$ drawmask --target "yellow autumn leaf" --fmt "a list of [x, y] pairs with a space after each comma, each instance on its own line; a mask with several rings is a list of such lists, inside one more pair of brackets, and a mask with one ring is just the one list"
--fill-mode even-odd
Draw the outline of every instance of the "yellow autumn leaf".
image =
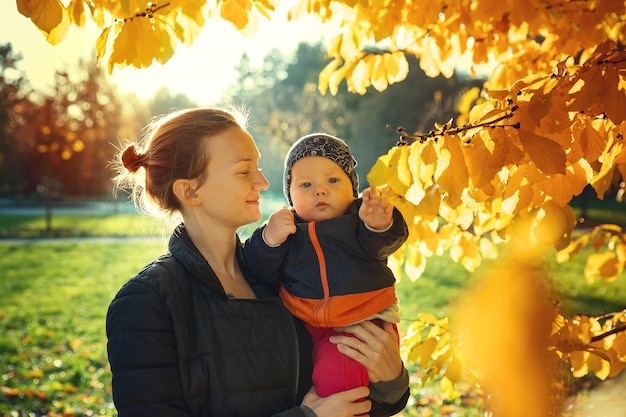
[[68, 13], [71, 20], [71, 23], [76, 25], [80, 27], [85, 27], [85, 6], [84, 1], [78, 0], [72, 0], [67, 8], [69, 13]]
[[469, 175], [464, 156], [460, 143], [460, 137], [445, 135], [438, 140], [439, 152], [439, 158], [434, 176], [441, 189], [446, 199], [447, 204], [453, 207], [461, 204], [461, 196], [463, 192], [468, 186]]
[[591, 119], [588, 117], [584, 117], [580, 114], [576, 114], [574, 122], [572, 126], [572, 133], [574, 137], [579, 139], [573, 144], [580, 148], [580, 157], [584, 157], [587, 161], [596, 161], [602, 154], [607, 144], [607, 140], [608, 136], [605, 132], [600, 130], [606, 122], [600, 119]]
[[295, 4], [291, 6], [287, 13], [287, 17], [288, 21], [296, 20], [303, 17], [312, 11], [310, 9], [310, 4], [309, 0], [298, 0]]
[[574, 86], [580, 89], [571, 95], [573, 98], [568, 107], [571, 111], [582, 111], [592, 114], [604, 113], [617, 125], [626, 119], [626, 103], [616, 94], [611, 93], [624, 89], [623, 84], [626, 77], [622, 74], [625, 68], [624, 61], [626, 57], [626, 52], [622, 51], [611, 52], [611, 64], [601, 62], [606, 58], [606, 53], [595, 54], [589, 60], [599, 64], [582, 66], [578, 71], [577, 75], [581, 81]]
[[[463, 93], [458, 103], [457, 108], [460, 114], [465, 114], [469, 112], [473, 103], [479, 98], [481, 89], [477, 87], [473, 87]], [[463, 124], [462, 122], [458, 124]]]
[[249, 21], [248, 15], [251, 10], [252, 5], [250, 0], [223, 0], [221, 4], [220, 14], [222, 18], [233, 23], [238, 30], [245, 28]]
[[502, 167], [500, 164], [492, 164], [491, 155], [492, 142], [488, 135], [478, 135], [475, 136], [461, 148], [463, 153], [466, 167], [473, 186], [484, 191], [488, 194], [493, 194], [493, 188], [490, 183]]
[[109, 60], [109, 71], [112, 72], [112, 67], [115, 63], [121, 66], [130, 65], [140, 68], [144, 68], [150, 66], [154, 60], [163, 64], [170, 59], [173, 53], [177, 39], [172, 34], [172, 26], [168, 19], [172, 17], [155, 16], [152, 21], [145, 19], [136, 19], [125, 21], [113, 43], [112, 50]]
[[415, 281], [422, 275], [425, 270], [426, 266], [426, 259], [424, 254], [417, 245], [412, 245], [406, 248], [406, 260], [404, 264], [404, 271], [406, 275], [411, 281]]
[[437, 323], [438, 320], [437, 317], [430, 313], [429, 313], [422, 312], [418, 314], [419, 321], [423, 322], [423, 323], [432, 325], [433, 324]]
[[479, 248], [481, 256], [486, 259], [497, 259], [498, 255], [498, 249], [496, 245], [489, 239], [485, 238], [479, 238]]
[[404, 197], [394, 193], [389, 195], [390, 200], [395, 207], [402, 213], [402, 215], [407, 221], [409, 225], [409, 229], [416, 222], [415, 205], [412, 204]]
[[569, 356], [573, 375], [578, 378], [582, 377], [588, 374], [589, 370], [587, 365], [587, 361], [589, 357], [589, 352], [583, 351], [572, 351]]
[[68, 10], [63, 8], [62, 13], [62, 18], [61, 22], [48, 33], [46, 37], [47, 42], [52, 45], [56, 45], [64, 39], [71, 24]]
[[385, 62], [384, 56], [377, 54], [371, 64], [373, 68], [372, 67], [371, 74], [372, 72], [371, 82], [372, 86], [378, 91], [383, 91], [387, 88], [388, 84], [386, 73]]
[[587, 362], [588, 371], [595, 373], [596, 376], [602, 380], [606, 379], [610, 372], [611, 365], [608, 361], [602, 358], [597, 354], [593, 350], [588, 357]]
[[64, 7], [60, 0], [16, 0], [17, 10], [23, 15], [31, 19], [32, 21], [39, 29], [48, 34], [62, 22]]
[[[442, 197], [439, 186], [436, 183], [427, 188], [429, 189], [424, 190], [424, 196], [416, 207], [415, 210], [415, 214], [426, 220], [431, 220], [436, 218], [439, 212]], [[407, 199], [409, 194], [407, 191]]]
[[[389, 160], [386, 171], [386, 180], [390, 187], [393, 190], [400, 195], [406, 195], [408, 190], [411, 185], [412, 176], [411, 173], [411, 168], [409, 164], [409, 157], [415, 147], [411, 146], [395, 146], [389, 152]], [[412, 203], [416, 203], [409, 199]]]
[[397, 83], [404, 80], [408, 74], [409, 70], [408, 62], [404, 53], [400, 51], [397, 51], [390, 54], [384, 54], [384, 65], [385, 67], [387, 80], [389, 84]]
[[613, 281], [621, 272], [620, 264], [615, 257], [613, 252], [608, 251], [603, 253], [593, 253], [588, 256], [584, 271], [585, 277], [588, 283], [592, 283], [599, 279], [604, 279], [608, 282]]
[[422, 184], [415, 182], [410, 185], [405, 194], [406, 199], [410, 202], [415, 205], [419, 205], [426, 196], [426, 192]]
[[371, 84], [370, 80], [371, 76], [371, 66], [370, 64], [374, 57], [368, 54], [357, 61], [352, 70], [346, 73], [346, 81], [348, 85], [349, 91], [364, 95], [367, 91], [367, 87]]
[[329, 88], [332, 95], [336, 95], [338, 91], [339, 86], [344, 79], [346, 78], [346, 74], [351, 70], [352, 66], [345, 64], [330, 74], [328, 84], [329, 82]]
[[461, 361], [454, 356], [450, 361], [446, 369], [444, 376], [448, 378], [452, 384], [456, 384], [460, 381], [462, 377], [462, 373], [463, 365]]
[[[325, 66], [320, 73], [318, 79], [318, 91], [324, 96], [328, 88], [331, 75], [336, 70], [339, 65], [341, 61], [338, 59], [334, 59]], [[337, 86], [333, 86], [335, 87], [331, 90], [331, 94], [334, 95], [337, 93]]]
[[438, 342], [435, 338], [427, 338], [419, 345], [415, 348], [413, 354], [414, 361], [418, 363], [422, 369], [427, 369], [433, 353], [436, 350]]
[[[409, 227], [409, 232], [410, 236], [408, 242], [410, 247], [415, 247], [423, 257], [442, 252], [441, 248], [442, 240], [446, 240], [438, 231], [439, 220], [437, 217], [430, 219], [415, 217], [413, 225]], [[416, 242], [420, 242], [417, 244], [412, 244]]]
[[419, 149], [419, 160], [420, 162], [418, 166], [412, 166], [413, 170], [419, 178], [419, 182], [426, 188], [430, 187], [433, 183], [433, 178], [437, 167], [438, 159], [437, 145], [434, 141], [430, 140], [420, 146], [418, 145], [413, 145], [413, 148]]
[[373, 166], [370, 170], [367, 175], [367, 180], [370, 186], [379, 186], [388, 184], [387, 177], [387, 171], [390, 159], [391, 159], [391, 151], [386, 154], [379, 157], [376, 161]]
[[565, 151], [561, 145], [546, 137], [541, 136], [530, 130], [526, 130], [522, 128], [519, 132], [520, 143], [538, 169], [546, 175], [561, 174], [565, 174], [566, 156]]
[[272, 18], [271, 17], [271, 13], [275, 11], [275, 6], [272, 0], [254, 0], [254, 6], [257, 11], [264, 17], [268, 19]]
[[[455, 388], [454, 382], [449, 377], [446, 370], [446, 373], [441, 379], [439, 383], [440, 389], [444, 399], [451, 400], [455, 398], [458, 397], [459, 393]], [[453, 414], [445, 411], [445, 407], [451, 407], [451, 411], [455, 410], [455, 405], [443, 405], [442, 408], [442, 413], [449, 414]]]
[[610, 141], [607, 145], [607, 149], [599, 158], [602, 164], [600, 171], [593, 178], [590, 182], [597, 194], [599, 198], [603, 199], [606, 192], [610, 187], [613, 177], [613, 172], [616, 167], [615, 164], [616, 158], [623, 156], [626, 151], [622, 140], [611, 137]]
[[103, 58], [107, 54], [107, 50], [108, 38], [112, 27], [108, 26], [103, 29], [101, 33], [98, 37], [96, 43], [96, 59], [97, 61]]

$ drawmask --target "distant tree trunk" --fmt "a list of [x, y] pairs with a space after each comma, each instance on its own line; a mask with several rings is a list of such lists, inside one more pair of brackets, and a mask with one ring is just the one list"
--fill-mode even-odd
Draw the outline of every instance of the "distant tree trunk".
[[45, 230], [47, 234], [48, 233], [51, 232], [52, 228], [52, 201], [51, 197], [47, 194], [45, 194], [45, 214], [46, 226]]
[[37, 187], [37, 191], [44, 196], [45, 215], [45, 219], [46, 225], [45, 229], [46, 233], [52, 232], [52, 222], [53, 200], [60, 195], [60, 190], [62, 187], [62, 185], [58, 179], [54, 177], [48, 176], [43, 176], [41, 182]]

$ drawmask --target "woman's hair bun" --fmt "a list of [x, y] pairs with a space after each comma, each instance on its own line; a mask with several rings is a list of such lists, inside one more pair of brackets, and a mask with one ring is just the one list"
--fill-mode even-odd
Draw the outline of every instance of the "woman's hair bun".
[[136, 172], [139, 168], [146, 165], [146, 155], [137, 153], [137, 150], [133, 144], [125, 149], [121, 156], [122, 163], [125, 168], [132, 173]]

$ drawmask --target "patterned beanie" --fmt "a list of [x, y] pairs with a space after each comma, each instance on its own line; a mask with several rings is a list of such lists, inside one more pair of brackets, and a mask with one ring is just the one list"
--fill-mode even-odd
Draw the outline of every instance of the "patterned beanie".
[[294, 143], [288, 152], [285, 160], [284, 169], [284, 194], [291, 206], [292, 202], [289, 193], [289, 189], [291, 181], [291, 170], [295, 162], [300, 159], [307, 156], [320, 156], [328, 158], [340, 166], [350, 179], [352, 184], [354, 198], [358, 197], [358, 176], [355, 169], [357, 162], [351, 153], [346, 143], [342, 140], [330, 135], [321, 133], [315, 133], [303, 137]]

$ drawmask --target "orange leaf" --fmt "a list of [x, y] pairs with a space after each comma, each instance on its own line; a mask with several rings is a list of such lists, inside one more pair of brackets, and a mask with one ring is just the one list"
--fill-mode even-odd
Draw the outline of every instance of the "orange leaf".
[[469, 176], [460, 143], [460, 138], [456, 136], [452, 136], [444, 135], [438, 142], [440, 148], [439, 150], [440, 158], [437, 164], [437, 168], [434, 175], [435, 179], [445, 195], [448, 205], [455, 207], [461, 203], [461, 196], [464, 190], [468, 185]]
[[238, 30], [245, 28], [248, 23], [248, 14], [250, 11], [252, 6], [250, 0], [225, 0], [222, 2], [221, 13], [221, 17], [233, 23]]
[[493, 193], [493, 187], [489, 185], [498, 172], [502, 167], [502, 160], [494, 160], [492, 157], [493, 142], [487, 134], [479, 134], [472, 138], [470, 143], [462, 147], [466, 166], [474, 187], [479, 188], [483, 188], [487, 194]]
[[31, 19], [36, 26], [43, 31], [48, 34], [61, 23], [63, 16], [63, 4], [58, 0], [17, 0], [17, 7], [19, 12], [23, 15]]
[[519, 136], [522, 146], [538, 169], [546, 175], [561, 174], [565, 174], [566, 155], [562, 146], [548, 138], [540, 136], [529, 130], [520, 129]]

